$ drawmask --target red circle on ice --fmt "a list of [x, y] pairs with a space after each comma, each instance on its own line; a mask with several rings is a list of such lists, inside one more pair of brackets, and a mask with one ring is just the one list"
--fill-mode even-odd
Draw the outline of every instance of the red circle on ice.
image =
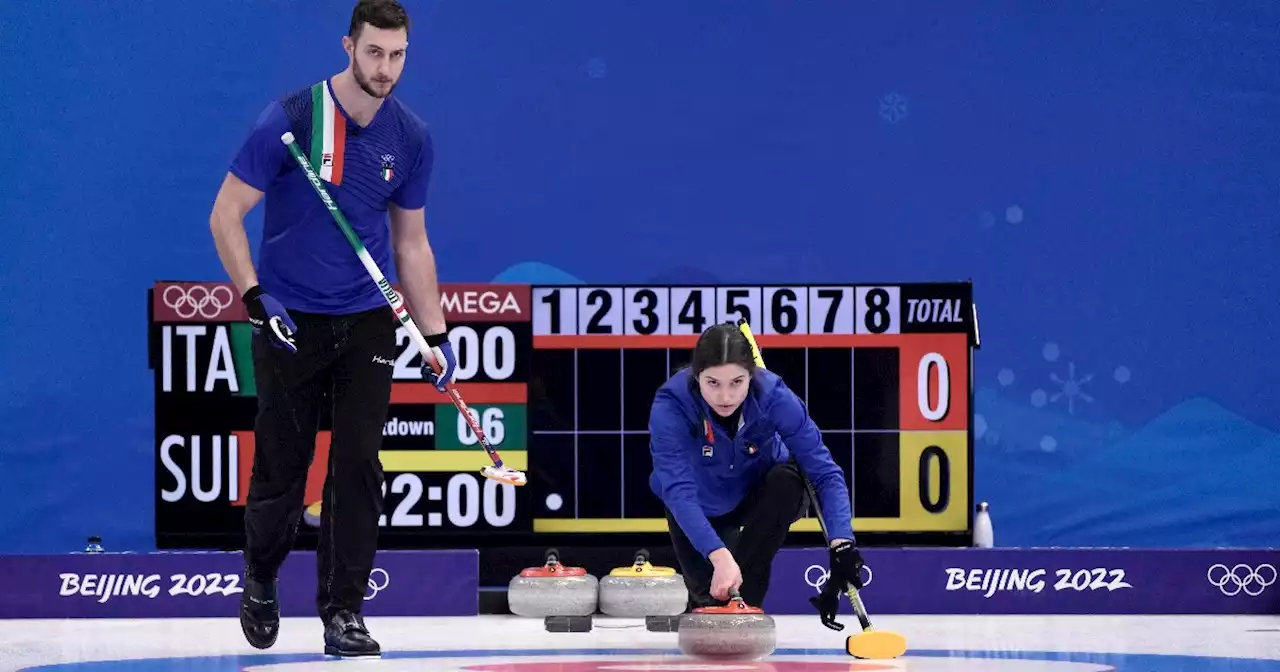
[[604, 660], [553, 662], [555, 661], [500, 663], [470, 665], [462, 668], [471, 672], [869, 672], [896, 669], [892, 666], [863, 662], [777, 661], [767, 662], [748, 661], [719, 663], [707, 661], [613, 660]]

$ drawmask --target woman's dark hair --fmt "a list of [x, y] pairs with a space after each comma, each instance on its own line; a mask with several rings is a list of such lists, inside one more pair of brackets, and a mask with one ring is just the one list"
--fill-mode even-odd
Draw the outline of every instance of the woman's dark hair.
[[751, 345], [736, 323], [727, 322], [712, 326], [703, 332], [694, 348], [690, 365], [692, 378], [696, 379], [707, 368], [727, 364], [737, 364], [746, 368], [749, 373], [754, 372], [756, 366]]

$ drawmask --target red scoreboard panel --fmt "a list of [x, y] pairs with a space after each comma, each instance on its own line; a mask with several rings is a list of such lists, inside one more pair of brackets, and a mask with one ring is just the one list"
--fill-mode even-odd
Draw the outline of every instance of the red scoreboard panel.
[[[687, 360], [699, 333], [714, 322], [747, 318], [769, 365], [803, 398], [846, 479], [854, 506], [855, 532], [922, 535], [960, 544], [969, 536], [972, 488], [971, 349], [977, 344], [970, 283], [857, 286], [607, 286], [445, 285], [440, 289], [458, 362], [457, 385], [486, 435], [507, 463], [529, 473], [529, 485], [518, 488], [489, 481], [477, 473], [489, 460], [449, 399], [421, 380], [421, 357], [401, 327], [381, 459], [386, 476], [382, 539], [385, 547], [538, 545], [547, 535], [602, 535], [666, 531], [661, 504], [649, 490], [648, 414], [654, 391]], [[243, 534], [243, 509], [254, 451], [253, 421], [256, 403], [250, 348], [251, 329], [233, 287], [225, 282], [159, 282], [148, 292], [150, 361], [155, 383], [156, 539], [161, 548], [238, 548]], [[303, 543], [315, 532], [332, 419], [323, 417], [304, 499]], [[815, 519], [796, 522], [795, 531], [818, 531]]]

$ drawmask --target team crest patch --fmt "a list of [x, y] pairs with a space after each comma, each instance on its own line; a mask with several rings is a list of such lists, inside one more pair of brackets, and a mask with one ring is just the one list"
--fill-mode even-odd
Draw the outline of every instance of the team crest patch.
[[381, 156], [381, 174], [384, 181], [391, 181], [394, 171], [394, 163], [395, 157], [390, 154], [385, 154]]

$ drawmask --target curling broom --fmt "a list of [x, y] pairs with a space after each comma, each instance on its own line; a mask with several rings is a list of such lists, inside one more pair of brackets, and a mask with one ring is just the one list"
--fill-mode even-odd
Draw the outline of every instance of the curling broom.
[[[848, 583], [847, 593], [862, 628], [863, 632], [847, 637], [846, 650], [849, 655], [865, 659], [886, 659], [897, 658], [905, 653], [907, 646], [906, 638], [899, 633], [874, 628], [856, 587]], [[825, 540], [830, 544], [830, 539], [815, 490], [808, 478], [802, 474], [808, 497], [814, 508]], [[762, 368], [766, 368], [761, 354], [746, 320], [738, 319], [738, 326], [750, 345], [755, 363]], [[837, 629], [844, 628], [836, 623]]]
[[[430, 354], [430, 347], [409, 312], [403, 300], [386, 279], [341, 211], [324, 186], [321, 180], [307, 158], [303, 155], [291, 131], [281, 135], [281, 140], [304, 172], [307, 178], [345, 236], [372, 279], [379, 288], [399, 321], [407, 330], [423, 357], [438, 373], [442, 367]], [[482, 468], [481, 473], [489, 479], [518, 486], [526, 484], [528, 479], [524, 473], [506, 466], [469, 410], [455, 386], [447, 385], [447, 392], [459, 412], [464, 418], [493, 463]]]

